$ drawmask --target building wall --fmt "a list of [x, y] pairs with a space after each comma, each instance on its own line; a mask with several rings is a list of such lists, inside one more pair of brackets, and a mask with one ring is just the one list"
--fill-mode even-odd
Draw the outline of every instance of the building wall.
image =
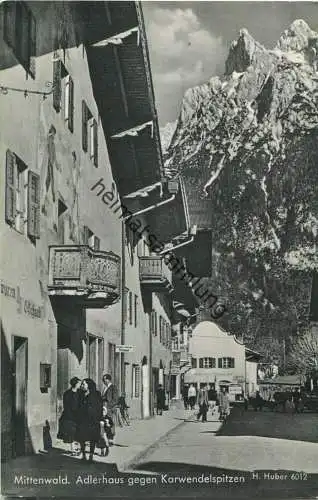
[[[192, 337], [189, 341], [189, 352], [193, 358], [197, 358], [197, 368], [190, 369], [185, 375], [184, 379], [185, 383], [196, 383], [199, 388], [200, 383], [217, 383], [222, 380], [243, 383], [245, 379], [245, 347], [237, 342], [233, 336], [229, 336], [226, 332], [221, 331], [213, 322], [201, 322], [193, 331]], [[216, 358], [216, 368], [199, 368], [199, 358], [208, 358], [206, 357]], [[218, 368], [218, 358], [229, 357], [234, 358], [235, 362], [234, 368]]]
[[[64, 222], [64, 244], [79, 244], [83, 242], [83, 225], [87, 227], [101, 239], [100, 249], [110, 251], [120, 255], [121, 243], [121, 227], [116, 214], [112, 214], [91, 188], [102, 178], [105, 186], [111, 186], [113, 181], [105, 142], [92, 90], [85, 52], [82, 45], [76, 45], [76, 40], [80, 34], [80, 25], [74, 26], [70, 4], [55, 2], [31, 2], [30, 6], [37, 23], [37, 51], [35, 80], [26, 76], [26, 72], [16, 60], [5, 43], [1, 43], [1, 85], [29, 90], [48, 91], [47, 82], [52, 82], [54, 40], [63, 19], [67, 27], [68, 49], [58, 52], [74, 82], [74, 132], [69, 130], [63, 114], [63, 106], [59, 114], [54, 110], [52, 96], [33, 95], [10, 91], [1, 98], [1, 117], [6, 126], [1, 129], [0, 148], [1, 163], [5, 165], [7, 148], [15, 153], [32, 171], [40, 176], [40, 238], [34, 242], [8, 225], [4, 220], [5, 208], [4, 187], [2, 192], [0, 208], [1, 218], [0, 226], [2, 247], [1, 263], [2, 342], [4, 349], [5, 372], [10, 374], [10, 362], [14, 357], [13, 336], [25, 337], [28, 342], [27, 360], [28, 364], [27, 403], [28, 444], [27, 451], [42, 449], [42, 428], [46, 420], [50, 422], [52, 437], [55, 437], [57, 413], [61, 410], [57, 392], [57, 339], [58, 321], [47, 292], [49, 245], [61, 244], [58, 228], [58, 198], [67, 206]], [[104, 339], [104, 359], [107, 360], [107, 342], [120, 343], [121, 321], [121, 304], [118, 303], [105, 309], [88, 311], [80, 314], [76, 310], [68, 325], [73, 322], [73, 339], [76, 335], [77, 348], [67, 353], [68, 359], [64, 385], [72, 375], [86, 376], [87, 366], [85, 336], [87, 331]], [[82, 150], [82, 98], [86, 103], [98, 123], [99, 165], [95, 167], [91, 158]], [[52, 368], [51, 387], [47, 392], [40, 392], [40, 363], [50, 364]], [[6, 410], [2, 428], [4, 450], [11, 440], [11, 412]], [[5, 400], [2, 405], [6, 408], [12, 407], [12, 387], [4, 390]], [[54, 161], [50, 185], [47, 184], [49, 160]], [[5, 168], [1, 168], [1, 186], [5, 186]], [[49, 136], [52, 125], [56, 131], [52, 145]], [[54, 201], [52, 187], [52, 175], [54, 179]], [[7, 376], [8, 388], [13, 380]], [[65, 311], [65, 316], [72, 315], [72, 311]], [[56, 157], [52, 160], [52, 147]], [[14, 247], [14, 260], [11, 254]]]

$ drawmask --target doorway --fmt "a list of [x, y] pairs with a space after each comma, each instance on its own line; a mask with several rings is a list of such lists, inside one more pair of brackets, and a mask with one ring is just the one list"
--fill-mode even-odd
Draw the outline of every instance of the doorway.
[[27, 390], [28, 368], [28, 342], [27, 338], [16, 336], [13, 337], [14, 361], [14, 390], [13, 394], [14, 398], [13, 405], [13, 420], [12, 424], [13, 436], [13, 446], [14, 456], [21, 456], [26, 454], [27, 421]]

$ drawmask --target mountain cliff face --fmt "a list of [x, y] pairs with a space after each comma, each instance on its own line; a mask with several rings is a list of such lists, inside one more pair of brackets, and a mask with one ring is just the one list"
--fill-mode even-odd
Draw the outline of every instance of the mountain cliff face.
[[177, 125], [165, 158], [167, 172], [181, 172], [185, 181], [192, 222], [200, 227], [212, 229], [213, 243], [213, 264], [207, 285], [228, 301], [229, 313], [221, 319], [223, 326], [240, 335], [244, 333], [254, 347], [273, 345], [282, 338], [287, 341], [307, 325], [312, 270], [318, 267], [317, 237], [318, 227], [318, 34], [312, 31], [304, 21], [296, 20], [282, 35], [273, 49], [267, 49], [253, 39], [246, 29], [242, 29], [230, 48], [223, 77], [214, 76], [208, 83], [186, 91]]

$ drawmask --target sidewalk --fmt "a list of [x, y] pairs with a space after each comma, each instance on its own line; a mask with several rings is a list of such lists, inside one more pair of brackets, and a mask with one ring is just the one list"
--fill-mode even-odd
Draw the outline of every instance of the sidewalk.
[[[172, 431], [181, 425], [186, 421], [194, 418], [194, 411], [184, 409], [179, 407], [179, 401], [167, 411], [164, 411], [162, 416], [156, 415], [152, 418], [145, 420], [132, 420], [130, 426], [120, 427], [116, 427], [116, 435], [108, 457], [103, 457], [99, 456], [100, 450], [96, 449], [98, 455], [94, 454], [94, 462], [102, 464], [111, 464], [121, 472], [128, 468], [133, 466], [150, 448]], [[79, 457], [69, 457], [69, 446], [58, 440], [53, 438], [53, 450], [49, 453], [39, 453], [34, 455], [19, 457], [2, 464], [2, 470], [5, 475], [7, 471], [19, 473], [26, 470], [29, 472], [34, 469], [38, 471], [42, 463], [44, 468], [55, 466], [57, 455], [61, 456], [61, 459], [68, 458], [69, 463], [81, 461]]]

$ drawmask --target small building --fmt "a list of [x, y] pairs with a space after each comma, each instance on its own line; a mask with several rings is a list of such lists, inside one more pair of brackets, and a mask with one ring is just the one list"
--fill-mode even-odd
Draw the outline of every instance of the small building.
[[234, 336], [223, 330], [213, 322], [209, 321], [202, 321], [193, 330], [189, 343], [189, 353], [191, 356], [191, 369], [184, 375], [184, 382], [188, 384], [193, 383], [198, 389], [206, 384], [214, 385], [216, 390], [233, 383], [240, 384], [247, 393], [256, 386], [257, 376], [257, 361], [261, 358], [259, 354], [249, 349]]

